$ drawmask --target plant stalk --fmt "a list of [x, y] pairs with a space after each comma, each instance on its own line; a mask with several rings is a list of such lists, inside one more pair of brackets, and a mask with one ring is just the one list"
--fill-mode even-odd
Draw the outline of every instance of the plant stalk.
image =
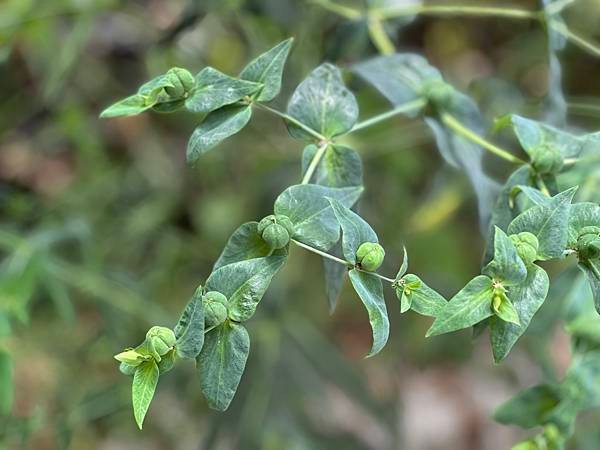
[[443, 15], [484, 16], [501, 17], [517, 19], [538, 19], [540, 12], [530, 10], [514, 8], [485, 6], [463, 5], [444, 5], [440, 4], [436, 5], [431, 4], [427, 5], [408, 5], [396, 7], [376, 9], [371, 13], [382, 19], [390, 19], [421, 14], [424, 15]]
[[354, 132], [371, 126], [388, 119], [407, 112], [411, 111], [418, 110], [424, 107], [428, 103], [423, 99], [418, 99], [402, 104], [389, 111], [372, 117], [356, 124], [349, 132]]
[[325, 153], [329, 145], [330, 144], [326, 143], [320, 146], [315, 154], [311, 160], [309, 165], [302, 179], [301, 184], [307, 184], [309, 183]]
[[261, 103], [252, 103], [256, 106], [275, 115], [276, 115], [300, 128], [320, 141], [327, 141], [327, 138], [318, 132], [309, 127], [298, 120], [287, 114], [270, 107]]
[[374, 16], [369, 16], [368, 27], [369, 34], [373, 43], [381, 54], [387, 55], [395, 53], [395, 47], [393, 43], [386, 32], [384, 28], [383, 23], [380, 19]]

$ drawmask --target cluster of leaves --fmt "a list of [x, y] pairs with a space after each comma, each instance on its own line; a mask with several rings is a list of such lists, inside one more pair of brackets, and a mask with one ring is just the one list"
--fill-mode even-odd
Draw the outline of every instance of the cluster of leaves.
[[[274, 276], [287, 261], [290, 243], [323, 256], [327, 296], [333, 310], [346, 274], [366, 309], [373, 332], [372, 356], [381, 351], [389, 336], [389, 321], [384, 296], [384, 281], [396, 292], [402, 313], [411, 310], [435, 318], [427, 337], [475, 326], [479, 330], [489, 325], [492, 350], [497, 363], [506, 357], [546, 298], [549, 287], [548, 273], [536, 263], [576, 254], [581, 268], [588, 278], [600, 313], [600, 207], [593, 203], [573, 203], [576, 186], [560, 191], [557, 176], [570, 168], [600, 141], [597, 134], [576, 136], [539, 122], [514, 115], [498, 120], [497, 128], [511, 127], [529, 161], [522, 160], [484, 140], [484, 122], [475, 103], [443, 80], [441, 73], [418, 54], [395, 54], [377, 57], [354, 66], [352, 71], [377, 89], [393, 104], [393, 111], [360, 123], [357, 99], [344, 84], [339, 68], [327, 63], [315, 68], [293, 93], [285, 114], [265, 106], [280, 90], [283, 69], [292, 41], [284, 41], [249, 63], [237, 79], [206, 67], [194, 78], [185, 70], [176, 68], [142, 86], [138, 93], [106, 109], [103, 116], [132, 115], [150, 108], [167, 113], [181, 108], [205, 115], [189, 140], [187, 156], [190, 163], [225, 139], [240, 131], [248, 122], [256, 106], [283, 117], [291, 136], [306, 143], [302, 158], [302, 182], [285, 189], [274, 202], [273, 213], [258, 222], [246, 222], [233, 233], [203, 286], [198, 288], [173, 331], [164, 328], [164, 353], [152, 351], [152, 328], [144, 344], [117, 356], [123, 372], [134, 375], [133, 402], [136, 419], [140, 428], [161, 372], [169, 371], [176, 359], [195, 359], [202, 391], [210, 407], [222, 411], [231, 403], [248, 359], [250, 340], [243, 323], [251, 318]], [[477, 194], [482, 226], [490, 235], [481, 273], [448, 301], [408, 270], [407, 253], [394, 280], [376, 273], [386, 255], [373, 228], [354, 211], [362, 191], [362, 163], [356, 151], [337, 143], [337, 138], [383, 119], [402, 114], [414, 117], [421, 115], [432, 130], [444, 160], [465, 172]], [[482, 160], [484, 148], [520, 166], [502, 187], [485, 173]], [[539, 439], [555, 442], [566, 439], [570, 428], [544, 417], [545, 433]], [[558, 390], [571, 392], [576, 375], [567, 378]], [[571, 416], [581, 409], [579, 404], [568, 409]]]

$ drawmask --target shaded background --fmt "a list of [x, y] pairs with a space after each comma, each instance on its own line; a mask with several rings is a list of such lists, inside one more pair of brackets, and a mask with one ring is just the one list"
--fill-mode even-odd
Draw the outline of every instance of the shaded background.
[[[121, 375], [111, 355], [140, 340], [152, 324], [172, 326], [197, 285], [205, 280], [228, 237], [240, 223], [268, 215], [279, 192], [299, 180], [302, 144], [290, 139], [280, 120], [258, 110], [247, 128], [189, 167], [185, 164], [185, 145], [197, 121], [189, 114], [149, 114], [100, 122], [97, 115], [108, 104], [135, 91], [142, 82], [177, 65], [195, 72], [208, 65], [235, 75], [250, 58], [291, 35], [297, 38], [286, 68], [283, 91], [272, 104], [283, 110], [293, 88], [320, 62], [327, 60], [344, 67], [374, 54], [363, 22], [350, 23], [301, 0], [144, 1], [88, 0], [4, 0], [0, 5], [0, 247], [0, 344], [15, 360], [16, 395], [11, 416], [0, 418], [0, 448], [14, 449], [312, 449], [505, 450], [528, 433], [492, 422], [492, 409], [525, 386], [561, 376], [569, 362], [569, 344], [561, 323], [561, 308], [578, 277], [566, 262], [546, 266], [554, 278], [553, 294], [504, 364], [494, 367], [486, 336], [473, 341], [469, 331], [424, 340], [431, 319], [408, 313], [400, 317], [398, 301], [389, 289], [386, 293], [392, 329], [389, 345], [378, 357], [364, 360], [371, 338], [367, 315], [348, 285], [333, 316], [328, 313], [319, 258], [295, 248], [287, 265], [274, 281], [249, 327], [253, 347], [237, 396], [227, 413], [210, 412], [201, 396], [193, 365], [185, 363], [162, 379], [142, 432], [137, 431], [130, 407], [130, 379]], [[395, 274], [406, 244], [414, 273], [449, 297], [478, 272], [483, 245], [479, 234], [475, 199], [464, 176], [444, 165], [423, 122], [397, 118], [344, 138], [364, 158], [366, 191], [360, 207], [388, 250], [382, 273]], [[394, 33], [398, 50], [422, 52], [457, 87], [474, 96], [488, 118], [510, 112], [536, 114], [547, 93], [547, 50], [545, 33], [536, 22], [495, 19], [421, 17]], [[560, 55], [572, 126], [598, 130], [600, 107], [588, 98], [600, 96], [600, 61], [569, 45]], [[600, 3], [595, 0], [581, 0], [565, 14], [570, 27], [587, 38], [600, 40]], [[581, 416], [572, 449], [599, 449], [598, 413]], [[378, 94], [348, 74], [348, 84], [357, 94], [363, 119], [388, 108]], [[600, 174], [587, 167], [587, 194], [598, 192]], [[489, 170], [503, 180], [511, 169], [506, 164], [491, 159]], [[536, 8], [536, 2], [519, 1], [514, 6]], [[9, 262], [22, 270], [6, 270]]]

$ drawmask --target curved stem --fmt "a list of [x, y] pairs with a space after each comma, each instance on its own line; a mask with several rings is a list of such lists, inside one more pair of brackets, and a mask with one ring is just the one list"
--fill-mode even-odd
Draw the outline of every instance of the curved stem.
[[309, 2], [321, 6], [322, 8], [337, 14], [350, 20], [354, 20], [358, 19], [362, 17], [362, 13], [355, 9], [326, 0], [309, 0]]
[[459, 5], [430, 5], [410, 5], [388, 8], [375, 9], [371, 12], [381, 19], [389, 19], [420, 14], [443, 15], [457, 15], [486, 16], [501, 17], [519, 19], [538, 19], [540, 14], [536, 11], [516, 8], [510, 8], [499, 6], [495, 7], [489, 6]]
[[422, 108], [427, 104], [426, 100], [422, 99], [418, 99], [402, 104], [389, 111], [372, 117], [356, 124], [350, 131], [350, 133], [363, 129], [398, 115], [400, 115], [410, 111], [418, 110]]
[[588, 52], [597, 57], [600, 57], [600, 47], [595, 44], [590, 42], [584, 38], [569, 30], [566, 26], [559, 22], [554, 22], [550, 21], [548, 26], [566, 38], [574, 44], [578, 46], [582, 49]]
[[387, 55], [395, 53], [395, 47], [393, 43], [387, 34], [380, 19], [374, 16], [369, 17], [368, 28], [369, 34], [373, 43], [381, 54]]
[[309, 127], [291, 116], [261, 103], [252, 103], [256, 106], [275, 115], [276, 115], [300, 128], [320, 141], [327, 141], [327, 138], [318, 132]]
[[309, 165], [302, 179], [301, 184], [308, 184], [325, 153], [329, 145], [330, 144], [326, 143], [320, 146], [315, 154], [311, 160]]
[[464, 137], [481, 146], [492, 153], [512, 163], [519, 164], [527, 164], [527, 162], [505, 150], [488, 141], [471, 130], [464, 125], [449, 113], [442, 113], [440, 117], [443, 122], [456, 133]]

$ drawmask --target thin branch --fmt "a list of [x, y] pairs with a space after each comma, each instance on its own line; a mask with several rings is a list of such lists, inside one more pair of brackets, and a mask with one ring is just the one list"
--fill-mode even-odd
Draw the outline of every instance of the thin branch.
[[302, 179], [301, 184], [308, 184], [317, 168], [325, 153], [330, 143], [325, 143], [320, 146], [315, 154], [311, 160], [309, 165]]
[[362, 13], [355, 9], [326, 0], [309, 0], [309, 2], [322, 7], [322, 8], [337, 14], [348, 19], [352, 20], [356, 20], [362, 18]]
[[390, 19], [421, 14], [422, 15], [441, 15], [484, 16], [501, 17], [517, 19], [538, 19], [540, 12], [525, 9], [513, 8], [509, 8], [501, 6], [496, 7], [486, 6], [460, 5], [434, 5], [430, 4], [426, 5], [420, 5], [409, 5], [387, 8], [376, 9], [371, 11], [372, 14], [382, 19]]
[[481, 146], [492, 153], [512, 163], [519, 164], [527, 164], [527, 162], [505, 150], [488, 141], [465, 126], [453, 116], [447, 113], [442, 113], [441, 118], [444, 123], [456, 133], [464, 137]]
[[402, 104], [389, 111], [375, 116], [358, 123], [349, 131], [354, 132], [373, 125], [388, 119], [405, 113], [411, 111], [418, 110], [422, 108], [427, 104], [426, 100], [422, 99], [418, 99]]
[[368, 24], [368, 28], [369, 34], [373, 43], [381, 54], [387, 55], [395, 53], [395, 47], [393, 43], [387, 34], [384, 28], [382, 21], [374, 16], [370, 16]]
[[252, 104], [262, 109], [280, 117], [285, 120], [295, 125], [314, 137], [320, 141], [327, 141], [327, 138], [318, 132], [309, 127], [291, 116], [261, 103], [254, 103]]
[[596, 57], [600, 57], [600, 46], [587, 40], [584, 38], [571, 31], [563, 24], [559, 22], [554, 21], [550, 21], [548, 25], [550, 27], [557, 32], [582, 49], [590, 53]]

